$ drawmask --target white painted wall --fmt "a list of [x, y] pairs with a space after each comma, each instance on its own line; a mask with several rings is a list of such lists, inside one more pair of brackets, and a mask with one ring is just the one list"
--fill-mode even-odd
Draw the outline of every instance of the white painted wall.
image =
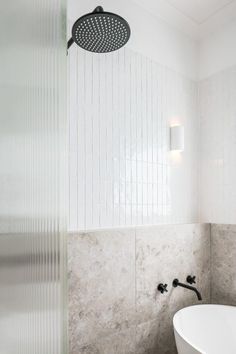
[[84, 1], [68, 0], [68, 17], [69, 21], [68, 30], [68, 36], [70, 35], [71, 27], [76, 19], [86, 13], [93, 11], [97, 5], [101, 5], [105, 10], [117, 13], [124, 17], [129, 22], [132, 32], [131, 37], [127, 47], [139, 53], [152, 59], [158, 63], [170, 68], [192, 79], [196, 79], [198, 70], [197, 63], [197, 43], [189, 37], [180, 32], [174, 27], [173, 28], [163, 21], [153, 16], [136, 3], [131, 0], [101, 0], [98, 4], [97, 0], [88, 0]]

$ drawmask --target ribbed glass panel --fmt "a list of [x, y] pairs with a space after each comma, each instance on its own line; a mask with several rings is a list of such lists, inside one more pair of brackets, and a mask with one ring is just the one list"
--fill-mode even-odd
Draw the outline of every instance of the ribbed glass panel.
[[65, 255], [64, 238], [66, 227], [65, 211], [66, 207], [65, 193], [66, 155], [66, 116], [65, 112], [66, 90], [66, 40], [65, 36], [66, 10], [66, 0], [13, 0], [15, 1], [0, 1], [0, 354], [55, 354], [66, 353], [66, 339], [64, 327], [64, 293]]

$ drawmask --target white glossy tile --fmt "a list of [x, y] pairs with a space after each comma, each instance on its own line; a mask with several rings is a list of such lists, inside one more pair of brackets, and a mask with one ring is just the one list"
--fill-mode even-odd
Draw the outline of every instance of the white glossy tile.
[[[69, 108], [71, 125], [70, 138], [70, 229], [83, 230], [100, 227], [109, 227], [140, 224], [164, 223], [168, 222], [175, 223], [181, 219], [185, 222], [197, 222], [197, 171], [191, 175], [191, 171], [197, 163], [197, 127], [196, 84], [176, 73], [128, 49], [123, 49], [116, 53], [99, 56], [76, 49], [76, 59], [69, 64], [70, 88]], [[169, 125], [173, 123], [173, 117], [186, 126], [187, 149], [181, 157], [181, 161], [169, 159], [168, 133]]]
[[213, 76], [208, 79], [201, 82], [199, 86], [200, 127], [200, 158], [201, 164], [199, 181], [200, 189], [200, 204], [201, 220], [207, 220], [214, 223], [236, 223], [235, 187], [236, 167], [235, 141], [236, 137], [235, 123], [236, 111], [236, 76], [235, 67]]

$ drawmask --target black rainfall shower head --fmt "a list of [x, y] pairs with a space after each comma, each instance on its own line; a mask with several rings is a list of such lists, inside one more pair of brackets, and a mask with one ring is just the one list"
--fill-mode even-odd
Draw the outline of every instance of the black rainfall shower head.
[[129, 25], [126, 20], [118, 15], [108, 12], [104, 12], [102, 7], [98, 6], [93, 12], [85, 15], [81, 17], [77, 20], [73, 26], [72, 31], [72, 38], [68, 42], [68, 49], [75, 42], [79, 46], [84, 49], [91, 52], [100, 53], [105, 53], [114, 51], [119, 49], [125, 45], [128, 41], [130, 37], [130, 29]]

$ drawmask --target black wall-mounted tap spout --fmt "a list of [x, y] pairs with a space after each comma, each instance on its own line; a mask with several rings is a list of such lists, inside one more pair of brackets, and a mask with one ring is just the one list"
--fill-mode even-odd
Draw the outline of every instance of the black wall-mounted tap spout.
[[179, 282], [179, 280], [178, 279], [174, 279], [173, 282], [173, 287], [175, 287], [179, 286], [190, 290], [195, 292], [199, 301], [203, 300], [202, 299], [202, 297], [200, 293], [195, 287]]

